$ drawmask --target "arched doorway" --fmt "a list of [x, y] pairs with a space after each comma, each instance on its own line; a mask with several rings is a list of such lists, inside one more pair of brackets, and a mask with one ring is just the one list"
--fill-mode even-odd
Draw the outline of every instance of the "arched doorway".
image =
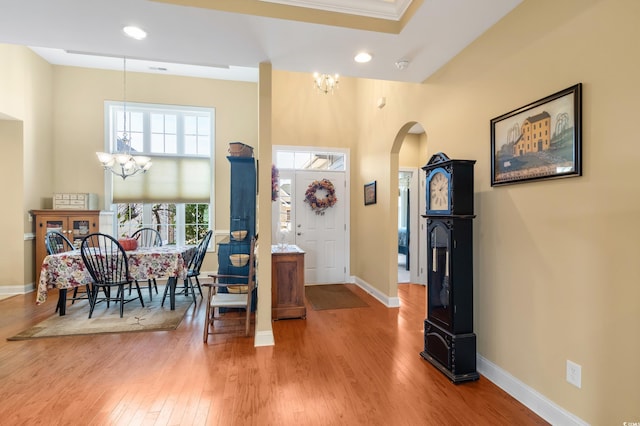
[[398, 196], [396, 224], [398, 229], [397, 257], [398, 255], [397, 270], [398, 284], [408, 283], [421, 284], [426, 284], [424, 270], [421, 253], [425, 251], [424, 240], [421, 236], [424, 232], [424, 219], [420, 216], [424, 209], [424, 199], [423, 195], [424, 183], [424, 177], [421, 168], [426, 161], [427, 156], [426, 143], [426, 133], [420, 124], [416, 122], [409, 122], [402, 127], [398, 133], [392, 149], [391, 158], [397, 160], [397, 164], [392, 165], [392, 170], [397, 170]]

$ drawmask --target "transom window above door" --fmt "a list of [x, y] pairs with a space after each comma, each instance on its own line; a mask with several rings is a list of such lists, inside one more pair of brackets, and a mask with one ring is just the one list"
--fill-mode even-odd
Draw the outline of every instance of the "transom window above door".
[[285, 150], [277, 150], [275, 157], [275, 165], [280, 169], [307, 170], [322, 170], [345, 171], [345, 154], [338, 152], [303, 151]]

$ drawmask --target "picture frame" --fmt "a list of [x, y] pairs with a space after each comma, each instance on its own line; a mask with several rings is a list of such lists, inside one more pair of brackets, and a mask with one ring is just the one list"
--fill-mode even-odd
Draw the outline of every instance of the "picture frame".
[[377, 196], [376, 183], [378, 181], [374, 181], [364, 185], [364, 203], [365, 207], [367, 205], [376, 204], [377, 200]]
[[491, 135], [491, 186], [496, 186], [533, 181], [582, 176], [581, 152], [582, 102], [581, 97], [582, 85], [579, 83], [570, 87], [495, 118], [490, 121]]

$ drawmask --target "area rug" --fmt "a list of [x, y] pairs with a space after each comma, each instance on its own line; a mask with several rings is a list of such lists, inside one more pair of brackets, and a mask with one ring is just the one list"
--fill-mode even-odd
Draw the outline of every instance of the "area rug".
[[138, 300], [125, 304], [123, 318], [120, 318], [118, 304], [111, 303], [109, 309], [104, 302], [97, 304], [91, 319], [88, 318], [89, 308], [87, 301], [77, 302], [66, 307], [66, 316], [60, 316], [56, 313], [47, 319], [7, 339], [11, 341], [63, 336], [150, 331], [175, 330], [181, 322], [187, 310], [193, 302], [192, 297], [176, 296], [176, 309], [171, 311], [167, 300], [164, 307], [160, 306], [162, 299], [162, 291], [159, 295], [155, 295], [152, 302], [148, 302], [148, 297], [144, 298], [145, 308], [141, 306]]
[[320, 310], [340, 309], [351, 308], [366, 307], [370, 306], [344, 284], [332, 284], [330, 285], [314, 285], [305, 287], [305, 294], [308, 302], [314, 310]]

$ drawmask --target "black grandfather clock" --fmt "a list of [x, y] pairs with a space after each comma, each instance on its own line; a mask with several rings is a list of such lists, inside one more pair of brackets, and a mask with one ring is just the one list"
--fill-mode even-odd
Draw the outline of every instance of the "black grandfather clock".
[[424, 350], [420, 355], [431, 363], [455, 383], [476, 380], [480, 377], [476, 370], [476, 336], [473, 331], [473, 272], [472, 221], [474, 217], [474, 179], [473, 168], [476, 160], [451, 160], [443, 153], [436, 153], [422, 169], [426, 171], [426, 213], [423, 217], [427, 218], [427, 264], [428, 270], [427, 317], [424, 323]]

